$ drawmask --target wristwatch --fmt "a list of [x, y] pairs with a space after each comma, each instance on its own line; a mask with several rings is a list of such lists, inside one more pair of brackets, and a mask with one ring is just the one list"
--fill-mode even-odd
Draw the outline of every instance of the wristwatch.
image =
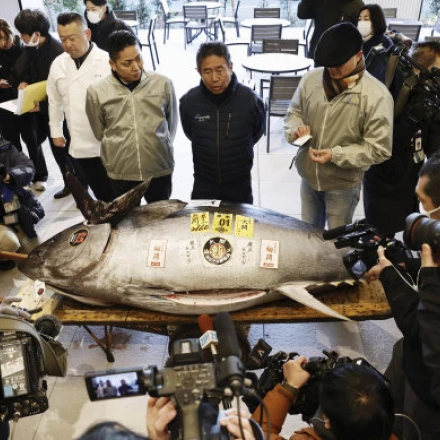
[[296, 397], [297, 397], [299, 393], [299, 389], [292, 386], [288, 384], [286, 380], [282, 380], [284, 381], [280, 385], [291, 393]]

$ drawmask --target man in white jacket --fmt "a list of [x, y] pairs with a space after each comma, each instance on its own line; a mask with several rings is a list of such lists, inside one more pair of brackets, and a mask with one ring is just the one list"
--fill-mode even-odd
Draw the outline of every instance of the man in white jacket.
[[104, 167], [100, 157], [101, 144], [95, 137], [90, 126], [85, 109], [87, 87], [107, 76], [111, 73], [108, 54], [90, 42], [91, 33], [81, 15], [75, 12], [61, 13], [57, 19], [59, 36], [65, 52], [57, 57], [52, 64], [48, 78], [47, 89], [49, 101], [49, 115], [51, 136], [56, 146], [61, 148], [65, 146], [66, 140], [63, 135], [62, 124], [65, 116], [71, 138], [70, 153], [78, 162], [96, 198], [107, 202], [113, 200], [114, 196]]

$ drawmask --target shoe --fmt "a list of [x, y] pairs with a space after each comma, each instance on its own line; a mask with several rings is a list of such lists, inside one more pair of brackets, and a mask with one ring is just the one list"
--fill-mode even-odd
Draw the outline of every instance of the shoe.
[[16, 267], [16, 263], [14, 261], [10, 260], [0, 260], [0, 271], [8, 271], [13, 269]]
[[35, 183], [34, 181], [32, 188], [37, 191], [45, 191], [47, 187], [47, 182], [40, 181], [36, 181]]
[[54, 199], [60, 199], [66, 197], [71, 194], [71, 190], [67, 187], [64, 187], [63, 189], [59, 191], [54, 194]]

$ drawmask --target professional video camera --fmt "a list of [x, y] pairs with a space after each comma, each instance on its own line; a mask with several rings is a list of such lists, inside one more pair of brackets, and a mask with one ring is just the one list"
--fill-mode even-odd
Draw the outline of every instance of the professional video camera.
[[[271, 348], [264, 340], [260, 339], [251, 352], [249, 358], [251, 361], [246, 365], [247, 369], [258, 369], [265, 368], [259, 379], [255, 373], [247, 372], [245, 376], [253, 382], [250, 388], [254, 390], [254, 395], [248, 396], [242, 399], [253, 413], [268, 391], [272, 390], [277, 384], [282, 383], [284, 378], [283, 371], [283, 367], [284, 363], [298, 356], [298, 353], [291, 353], [279, 352], [269, 357]], [[376, 369], [363, 358], [352, 359], [348, 357], [341, 357], [335, 351], [329, 352], [322, 350], [325, 356], [314, 357], [310, 357], [308, 361], [303, 367], [311, 376], [305, 385], [299, 389], [299, 393], [295, 402], [289, 409], [289, 414], [301, 414], [304, 421], [308, 423], [317, 412], [319, 405], [319, 385], [326, 372], [346, 363], [352, 363], [369, 367], [377, 371]]]
[[324, 240], [335, 240], [334, 244], [337, 249], [349, 247], [354, 248], [347, 253], [343, 258], [343, 262], [348, 272], [355, 280], [359, 280], [370, 268], [377, 264], [377, 249], [379, 245], [385, 247], [385, 256], [394, 264], [405, 263], [413, 257], [410, 251], [404, 245], [401, 241], [384, 237], [378, 241], [374, 239], [379, 235], [378, 231], [366, 222], [365, 218], [353, 223], [324, 231], [323, 236]]
[[[219, 406], [220, 402], [227, 405], [232, 397], [241, 395], [244, 390], [245, 370], [240, 358], [240, 351], [234, 325], [229, 314], [222, 312], [217, 315], [214, 321], [214, 327], [218, 335], [218, 355], [215, 346], [212, 350], [214, 363], [203, 361], [204, 356], [198, 339], [184, 339], [175, 341], [172, 346], [171, 353], [164, 369], [160, 370], [155, 366], [137, 368], [110, 370], [86, 373], [85, 378], [89, 396], [92, 401], [104, 399], [141, 395], [148, 392], [152, 397], [167, 396], [174, 398], [178, 415], [169, 427], [172, 439], [208, 439], [224, 438], [225, 432], [220, 429], [219, 420], [220, 415]], [[214, 344], [217, 339], [211, 333], [208, 337]], [[122, 384], [119, 388], [113, 385], [117, 382]], [[206, 338], [206, 332], [200, 339]]]
[[66, 358], [67, 354], [66, 349], [50, 336], [37, 331], [40, 323], [45, 328], [48, 321], [53, 321], [53, 317], [46, 317], [34, 325], [21, 318], [2, 314], [0, 318], [0, 377], [1, 381], [0, 398], [0, 422], [3, 422], [45, 412], [49, 406], [46, 394], [47, 384], [43, 377], [47, 375], [51, 376], [64, 377], [67, 370]]

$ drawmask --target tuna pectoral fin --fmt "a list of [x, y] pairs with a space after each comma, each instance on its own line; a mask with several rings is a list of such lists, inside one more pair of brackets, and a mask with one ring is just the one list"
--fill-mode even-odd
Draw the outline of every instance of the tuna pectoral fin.
[[324, 314], [338, 319], [345, 320], [350, 320], [350, 319], [340, 314], [334, 310], [324, 304], [309, 293], [304, 286], [299, 285], [287, 284], [282, 284], [284, 285], [277, 286], [275, 290], [279, 292], [293, 300], [316, 310]]
[[78, 207], [86, 220], [91, 224], [111, 223], [113, 226], [123, 219], [135, 206], [139, 205], [141, 199], [148, 188], [151, 179], [141, 183], [126, 193], [109, 203], [99, 200], [94, 200], [90, 195], [86, 189], [72, 173], [68, 172], [66, 176], [68, 185], [76, 202]]

